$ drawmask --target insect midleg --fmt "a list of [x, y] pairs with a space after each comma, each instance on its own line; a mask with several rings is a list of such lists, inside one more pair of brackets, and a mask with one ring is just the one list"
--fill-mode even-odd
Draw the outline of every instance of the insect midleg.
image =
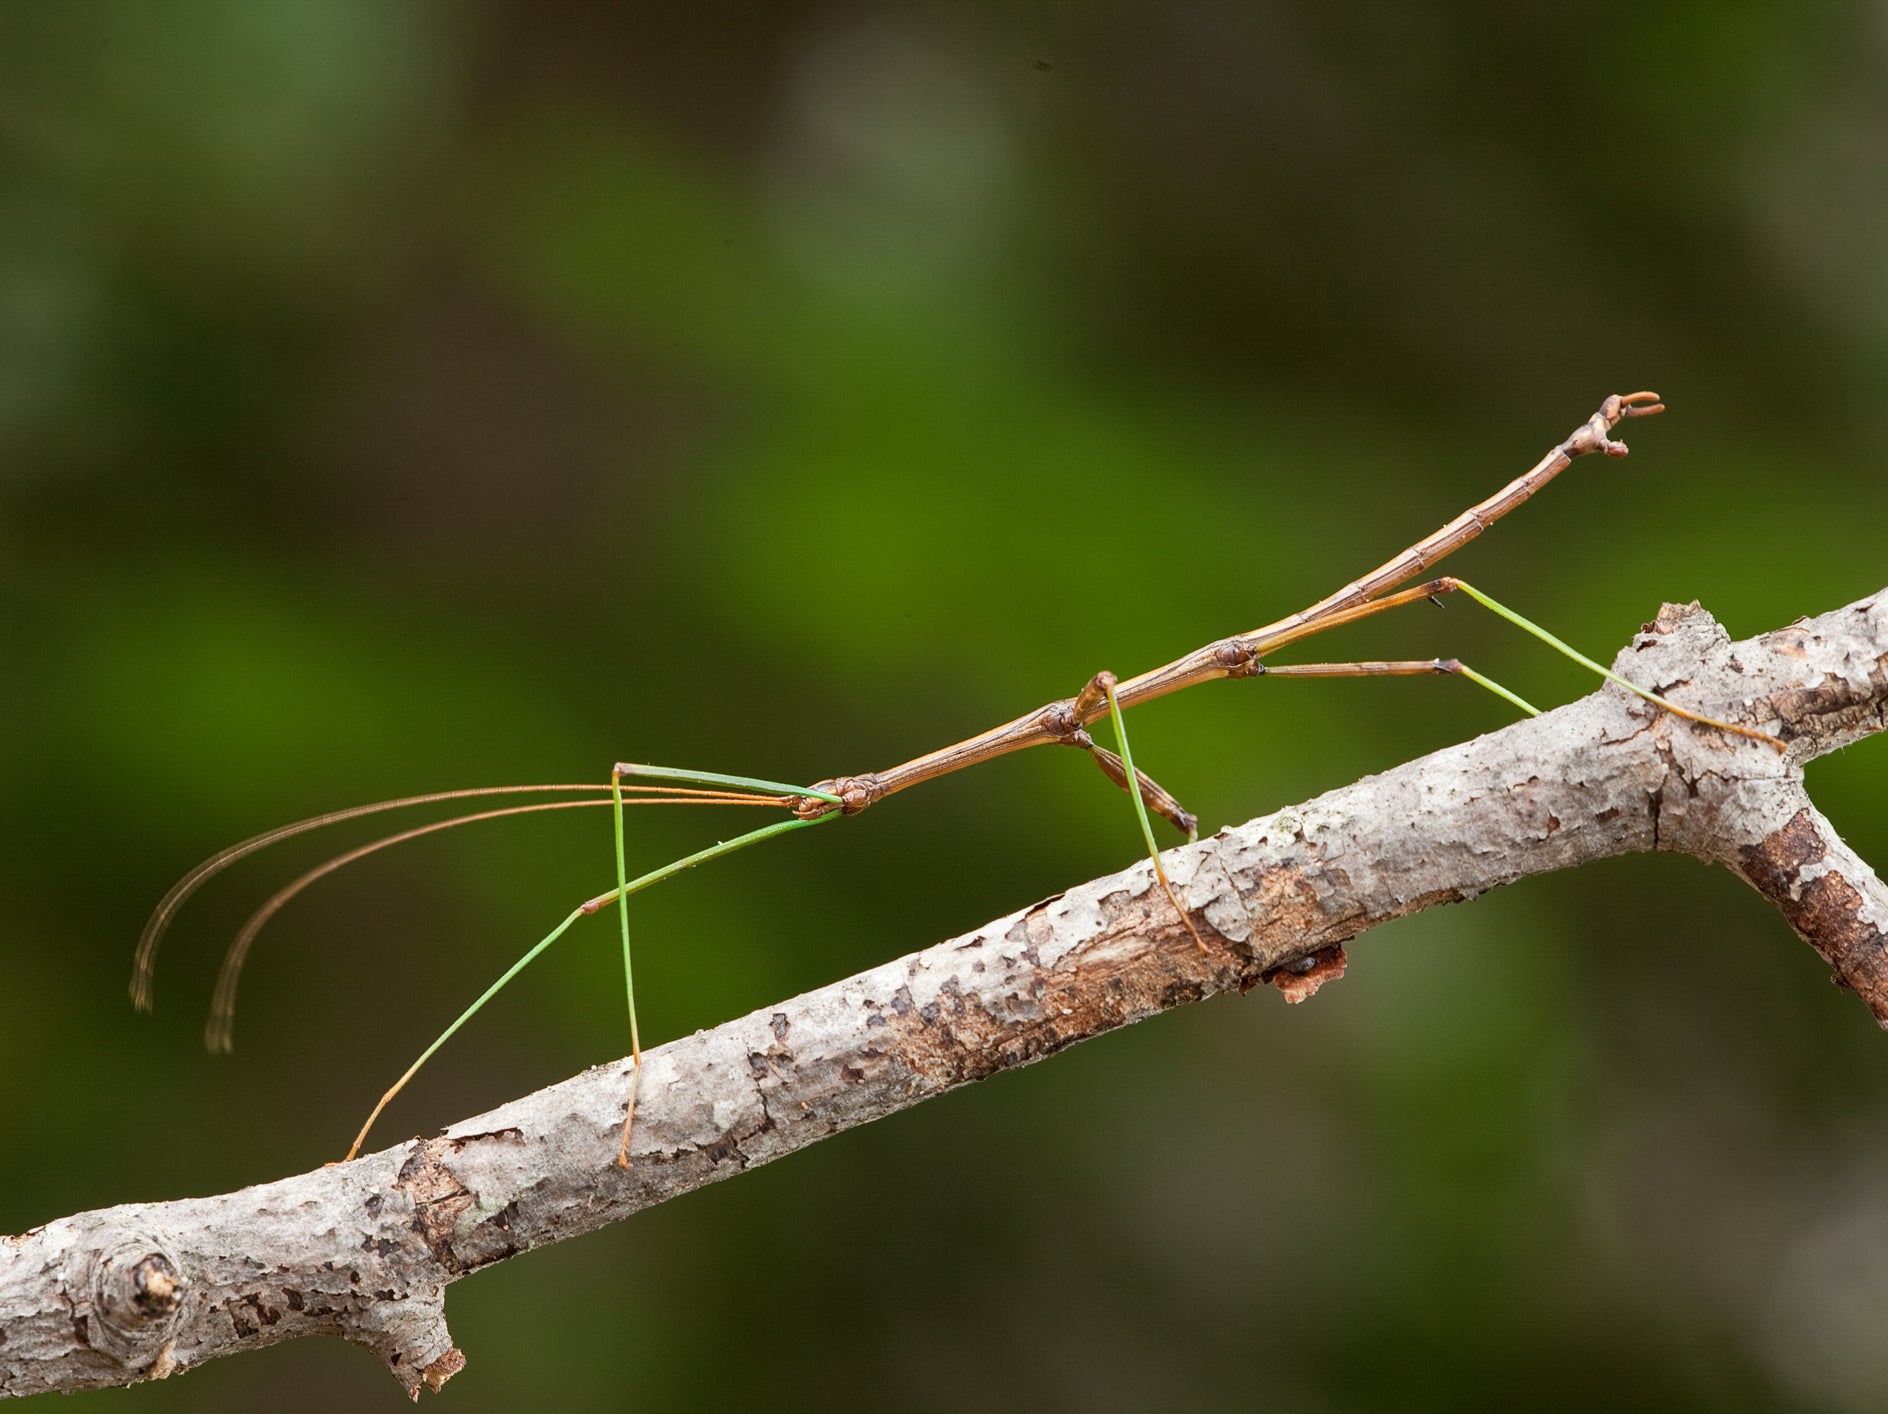
[[349, 1149], [344, 1162], [356, 1157], [370, 1129], [386, 1106], [405, 1086], [432, 1055], [525, 967], [567, 931], [585, 912], [580, 906], [569, 914], [548, 934], [520, 958], [430, 1044], [378, 1101]]

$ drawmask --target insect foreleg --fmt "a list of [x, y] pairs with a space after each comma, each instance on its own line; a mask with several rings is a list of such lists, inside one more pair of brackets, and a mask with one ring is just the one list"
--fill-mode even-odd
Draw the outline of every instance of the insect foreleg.
[[1746, 726], [1697, 713], [1630, 681], [1577, 651], [1556, 636], [1463, 581], [1452, 579], [1452, 586], [1499, 616], [1552, 647], [1563, 655], [1621, 687], [1681, 718], [1756, 740], [1771, 746], [1780, 754], [1787, 751], [1787, 743], [1774, 735]]

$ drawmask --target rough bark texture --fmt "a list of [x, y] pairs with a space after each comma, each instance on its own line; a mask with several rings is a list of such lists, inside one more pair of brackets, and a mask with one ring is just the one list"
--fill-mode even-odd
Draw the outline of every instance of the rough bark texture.
[[1266, 980], [1297, 1001], [1344, 970], [1343, 942], [1379, 923], [1533, 875], [1631, 851], [1670, 849], [1726, 865], [1763, 893], [1888, 1028], [1888, 889], [1846, 848], [1803, 793], [1802, 763], [1882, 729], [1888, 696], [1888, 590], [1846, 608], [1737, 644], [1698, 606], [1668, 607], [1617, 658], [1617, 671], [1690, 707], [1762, 727], [1791, 741], [1790, 753], [1679, 720], [1616, 688], [1171, 852], [1166, 865], [1211, 946], [1202, 955], [1165, 901], [1146, 861], [892, 963], [655, 1050], [646, 1057], [631, 1169], [613, 1166], [629, 1065], [609, 1064], [450, 1128], [442, 1136], [229, 1195], [82, 1213], [0, 1242], [0, 1395], [124, 1384], [173, 1374], [219, 1355], [320, 1332], [373, 1348], [409, 1391], [439, 1386], [464, 1363], [443, 1321], [445, 1284], [526, 1249], [567, 1238], [953, 1088], [1180, 1004]]

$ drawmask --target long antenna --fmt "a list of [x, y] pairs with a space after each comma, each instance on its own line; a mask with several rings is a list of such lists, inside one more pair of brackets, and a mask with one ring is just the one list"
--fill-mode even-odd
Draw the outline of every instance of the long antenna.
[[[164, 934], [181, 905], [216, 874], [263, 848], [319, 828], [378, 813], [447, 801], [514, 794], [585, 792], [607, 796], [608, 784], [568, 784], [518, 785], [460, 789], [411, 796], [345, 808], [280, 826], [223, 849], [184, 874], [161, 899], [144, 926], [136, 952], [130, 991], [136, 1009], [150, 1011], [152, 1004], [155, 959]], [[661, 788], [668, 794], [684, 794], [678, 787]]]
[[[233, 1021], [240, 974], [257, 937], [270, 920], [305, 889], [327, 875], [391, 846], [468, 824], [505, 817], [564, 809], [611, 806], [611, 798], [591, 800], [553, 801], [488, 810], [437, 821], [384, 836], [341, 853], [307, 871], [276, 892], [248, 918], [226, 952], [216, 985], [211, 1014], [205, 1029], [205, 1044], [211, 1052], [228, 1054], [233, 1048]], [[780, 797], [704, 791], [677, 792], [670, 795], [647, 795], [626, 799], [624, 805], [692, 804], [705, 805], [785, 805], [789, 803]]]

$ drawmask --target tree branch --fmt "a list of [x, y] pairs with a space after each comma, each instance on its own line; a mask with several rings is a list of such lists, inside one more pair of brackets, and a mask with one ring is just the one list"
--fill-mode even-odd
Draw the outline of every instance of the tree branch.
[[602, 1066], [420, 1141], [234, 1194], [82, 1213], [0, 1242], [0, 1395], [109, 1386], [163, 1377], [220, 1355], [320, 1332], [373, 1348], [409, 1392], [439, 1387], [464, 1363], [443, 1322], [444, 1285], [527, 1249], [583, 1233], [844, 1130], [1182, 1003], [1267, 981], [1297, 1001], [1344, 970], [1343, 942], [1382, 922], [1531, 876], [1633, 851], [1671, 849], [1724, 865], [1759, 889], [1888, 1028], [1888, 890], [1842, 842], [1804, 794], [1802, 764], [1883, 728], [1888, 707], [1888, 592], [1737, 644], [1700, 608], [1667, 606], [1615, 661], [1619, 673], [1696, 709], [1763, 727], [1791, 741], [1789, 754], [1678, 720], [1611, 686], [1573, 704], [1170, 852], [1166, 868], [1211, 945], [1203, 957], [1142, 862], [913, 955], [648, 1053], [630, 1170], [613, 1166], [629, 1064]]

